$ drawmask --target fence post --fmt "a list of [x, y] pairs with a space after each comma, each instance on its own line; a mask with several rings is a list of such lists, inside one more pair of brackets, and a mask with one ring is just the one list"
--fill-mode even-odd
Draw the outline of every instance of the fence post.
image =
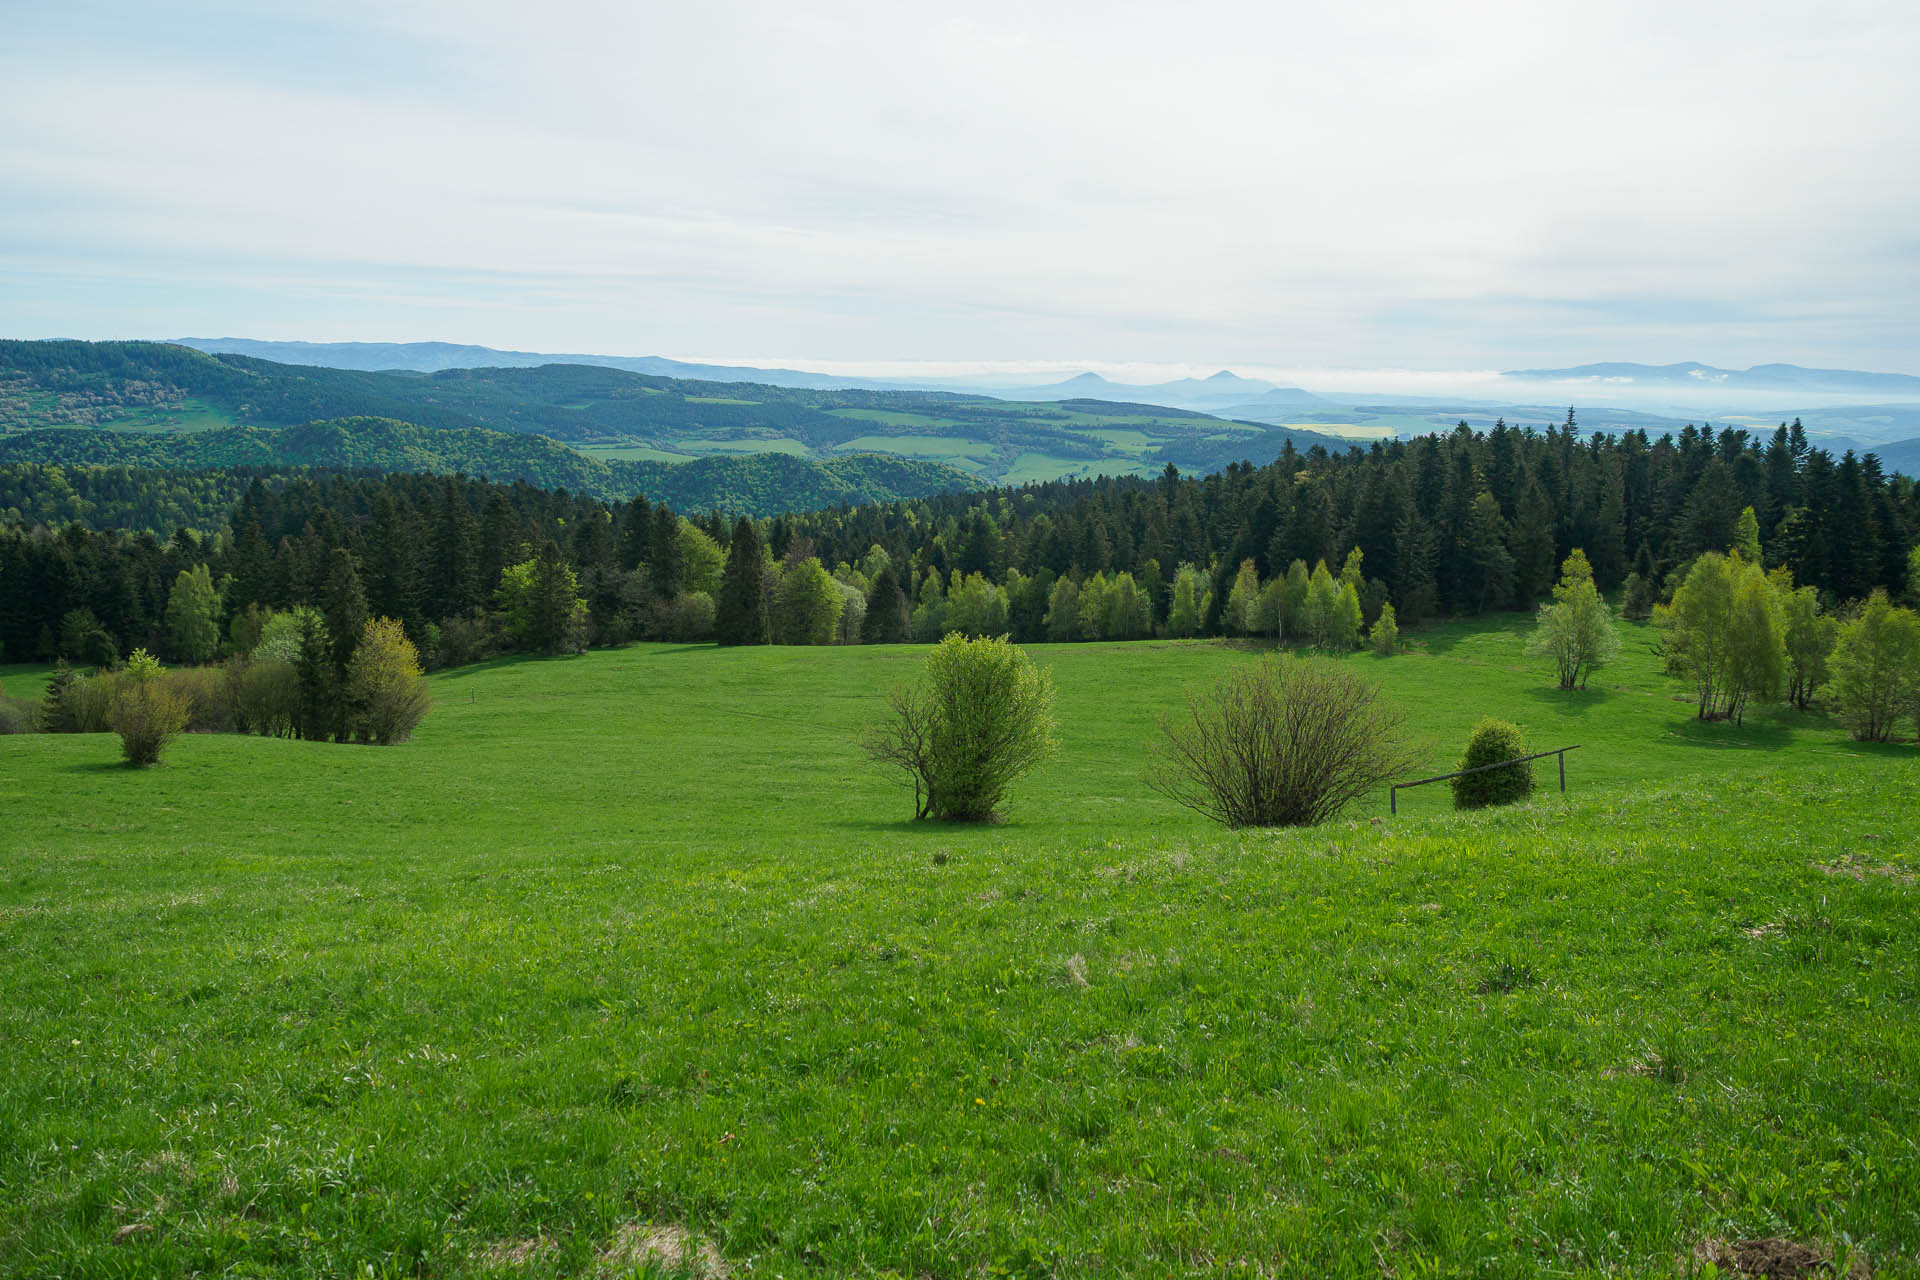
[[1559, 769], [1559, 781], [1561, 794], [1565, 794], [1566, 789], [1565, 758], [1565, 752], [1563, 748], [1557, 754]]

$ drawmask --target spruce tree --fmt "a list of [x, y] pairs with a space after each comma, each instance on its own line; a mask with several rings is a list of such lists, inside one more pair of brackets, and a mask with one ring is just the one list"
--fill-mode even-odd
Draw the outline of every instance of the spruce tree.
[[684, 554], [680, 539], [679, 518], [672, 510], [663, 504], [654, 511], [649, 553], [650, 584], [655, 595], [662, 599], [673, 599], [683, 589]]
[[716, 602], [715, 637], [720, 645], [755, 645], [769, 643], [769, 628], [763, 593], [764, 554], [757, 528], [751, 520], [743, 516], [735, 524]]
[[652, 508], [645, 496], [636, 496], [627, 506], [621, 519], [618, 542], [620, 568], [630, 573], [649, 562], [652, 536]]
[[[275, 603], [273, 585], [272, 558], [258, 518], [249, 518], [240, 531], [226, 570], [232, 579], [225, 598], [227, 621], [253, 603], [268, 605]], [[181, 564], [181, 570], [192, 568], [191, 564]]]
[[904, 644], [910, 637], [910, 621], [907, 600], [891, 564], [882, 568], [874, 580], [868, 596], [867, 609], [862, 626], [861, 641], [870, 644]]
[[580, 630], [582, 609], [577, 592], [577, 577], [565, 561], [556, 542], [548, 538], [542, 544], [536, 556], [529, 593], [527, 636], [530, 646], [544, 654], [576, 652], [582, 647]]
[[368, 604], [353, 558], [345, 548], [335, 548], [330, 557], [327, 577], [322, 592], [321, 608], [330, 645], [330, 655], [335, 679], [343, 678], [350, 657], [368, 617]]
[[498, 487], [490, 491], [482, 514], [477, 589], [479, 603], [491, 599], [499, 586], [502, 572], [510, 565], [519, 563], [525, 559], [525, 535], [514, 512]]
[[465, 615], [480, 603], [478, 583], [479, 548], [476, 523], [458, 481], [448, 476], [442, 483], [441, 501], [434, 529], [431, 586], [432, 597], [425, 610], [430, 616], [441, 619]]
[[1511, 594], [1514, 578], [1514, 562], [1506, 547], [1506, 527], [1497, 502], [1490, 492], [1482, 491], [1472, 502], [1462, 544], [1461, 604], [1477, 613], [1483, 613], [1488, 606], [1502, 602]]
[[1513, 577], [1513, 599], [1516, 606], [1526, 607], [1532, 604], [1549, 586], [1553, 569], [1554, 538], [1552, 516], [1545, 492], [1535, 476], [1528, 474], [1517, 501], [1512, 540]]

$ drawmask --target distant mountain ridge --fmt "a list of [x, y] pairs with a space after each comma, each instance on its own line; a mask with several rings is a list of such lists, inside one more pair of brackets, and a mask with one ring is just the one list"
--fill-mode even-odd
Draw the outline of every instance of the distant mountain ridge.
[[653, 356], [631, 357], [573, 353], [545, 354], [439, 342], [398, 343], [269, 341], [234, 338], [180, 338], [163, 341], [212, 354], [240, 355], [280, 363], [369, 372], [386, 371], [434, 372], [478, 368], [530, 368], [553, 364], [583, 365], [672, 378], [714, 381], [750, 381], [767, 385], [812, 389], [839, 389], [869, 386], [872, 382], [794, 370], [691, 363]]
[[[562, 364], [377, 372], [288, 364], [170, 344], [0, 341], [0, 460], [163, 466], [307, 465], [462, 471], [608, 495], [629, 484], [651, 496], [672, 491], [667, 472], [693, 466], [685, 477], [732, 474], [695, 461], [753, 465], [755, 475], [791, 489], [757, 488], [749, 497], [755, 514], [949, 489], [1099, 475], [1152, 475], [1167, 465], [1208, 471], [1235, 461], [1268, 461], [1286, 446], [1343, 448], [1335, 437], [1158, 406], [1090, 400], [1007, 402], [980, 395], [876, 389], [821, 390], [669, 378], [600, 366]], [[703, 490], [716, 505], [736, 502], [736, 486]], [[859, 470], [850, 460], [871, 455], [900, 464]]]
[[537, 353], [440, 342], [385, 343], [317, 342], [187, 337], [163, 341], [212, 354], [238, 355], [280, 363], [366, 372], [395, 371], [434, 373], [460, 369], [536, 367], [553, 364], [584, 365], [662, 377], [821, 390], [875, 389], [974, 394], [1019, 401], [1103, 400], [1211, 410], [1272, 395], [1285, 397], [1285, 403], [1327, 405], [1332, 403], [1307, 391], [1221, 371], [1203, 379], [1188, 378], [1155, 384], [1120, 383], [1088, 371], [1058, 382], [1029, 385], [996, 385], [990, 376], [964, 379], [939, 378], [909, 379], [829, 375], [791, 369], [693, 363], [655, 356], [616, 356], [570, 353]]

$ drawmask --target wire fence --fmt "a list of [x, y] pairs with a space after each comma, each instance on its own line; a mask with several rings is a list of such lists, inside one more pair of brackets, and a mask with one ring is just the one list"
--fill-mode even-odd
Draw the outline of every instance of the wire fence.
[[1392, 784], [1389, 789], [1390, 813], [1397, 815], [1397, 791], [1496, 769], [1506, 768], [1551, 756], [1559, 757], [1559, 789], [1564, 794], [1566, 790], [1566, 774], [1565, 755], [1568, 751], [1580, 749], [1580, 743], [1504, 761], [1411, 781]]

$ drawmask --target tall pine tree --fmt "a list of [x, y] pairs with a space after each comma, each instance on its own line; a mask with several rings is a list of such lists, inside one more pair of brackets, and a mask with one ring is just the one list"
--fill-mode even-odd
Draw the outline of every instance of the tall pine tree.
[[716, 602], [714, 625], [716, 639], [720, 645], [756, 645], [769, 643], [769, 626], [763, 589], [764, 553], [757, 528], [749, 518], [741, 517], [735, 524]]

